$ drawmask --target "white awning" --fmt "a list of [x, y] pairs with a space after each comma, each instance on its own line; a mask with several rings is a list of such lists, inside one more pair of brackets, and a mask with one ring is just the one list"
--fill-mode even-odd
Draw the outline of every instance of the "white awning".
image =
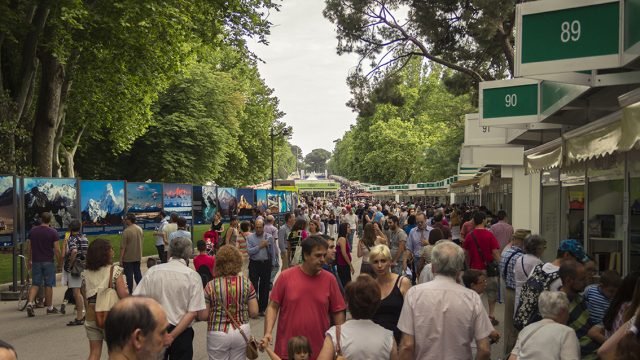
[[566, 150], [567, 165], [612, 154], [619, 149], [619, 145], [622, 138], [622, 129], [621, 125], [622, 109], [603, 118], [564, 134]]
[[545, 170], [562, 167], [563, 161], [563, 147], [562, 138], [559, 138], [552, 141], [529, 150], [525, 152], [525, 171], [527, 174], [536, 173]]
[[634, 148], [640, 149], [640, 102], [630, 105], [623, 109], [621, 128], [622, 137], [620, 141], [619, 147], [621, 151], [628, 151]]

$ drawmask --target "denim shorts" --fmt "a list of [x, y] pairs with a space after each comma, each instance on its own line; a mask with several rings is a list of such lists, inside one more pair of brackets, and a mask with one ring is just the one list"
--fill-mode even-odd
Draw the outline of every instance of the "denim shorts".
[[56, 273], [55, 266], [53, 262], [32, 262], [32, 283], [36, 286], [55, 287], [56, 279]]

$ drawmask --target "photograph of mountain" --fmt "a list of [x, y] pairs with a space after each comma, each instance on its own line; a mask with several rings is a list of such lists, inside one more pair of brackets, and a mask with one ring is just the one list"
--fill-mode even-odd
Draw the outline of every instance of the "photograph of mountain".
[[193, 186], [186, 184], [164, 184], [164, 198], [163, 203], [165, 212], [169, 214], [174, 212], [183, 217], [191, 220], [192, 214], [192, 198]]
[[68, 178], [24, 178], [25, 229], [28, 231], [34, 226], [40, 224], [39, 214], [46, 211], [51, 212], [53, 216], [51, 226], [59, 231], [63, 231], [67, 229], [70, 221], [79, 217], [77, 203], [77, 184], [76, 179]]
[[[144, 224], [160, 222], [159, 213], [162, 209], [163, 205], [163, 201], [162, 197], [163, 191], [163, 186], [159, 183], [146, 183], [128, 182], [126, 185], [126, 212], [135, 214], [138, 222]], [[144, 228], [147, 227], [140, 225]]]
[[267, 193], [267, 198], [268, 202], [267, 204], [268, 208], [271, 212], [273, 214], [279, 213], [280, 209], [279, 204], [279, 191], [273, 190], [268, 190]]
[[81, 218], [83, 225], [83, 231], [87, 233], [114, 233], [122, 230], [123, 226], [122, 216], [124, 216], [125, 200], [125, 185], [124, 181], [88, 180], [80, 180], [80, 196]]
[[219, 210], [221, 213], [222, 218], [227, 222], [230, 216], [236, 214], [237, 209], [236, 188], [225, 188], [217, 187], [217, 198], [219, 206]]
[[12, 234], [14, 230], [14, 215], [15, 211], [14, 196], [14, 180], [13, 176], [0, 176], [0, 235], [5, 235]]
[[256, 208], [261, 212], [265, 212], [268, 207], [267, 194], [267, 190], [257, 190], [255, 191], [256, 199]]
[[255, 209], [254, 189], [237, 189], [236, 195], [237, 203], [237, 211], [236, 215], [242, 219], [247, 218], [251, 218], [254, 207]]
[[193, 191], [193, 208], [194, 224], [211, 224], [218, 208], [216, 190], [215, 186], [194, 186]]

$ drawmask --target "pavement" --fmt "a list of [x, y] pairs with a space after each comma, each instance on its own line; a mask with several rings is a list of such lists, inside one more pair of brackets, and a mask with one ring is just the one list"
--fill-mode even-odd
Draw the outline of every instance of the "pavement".
[[[0, 339], [12, 344], [16, 348], [19, 359], [86, 359], [90, 350], [84, 326], [66, 326], [67, 323], [75, 318], [73, 305], [68, 305], [66, 315], [46, 315], [45, 308], [35, 309], [36, 316], [32, 318], [27, 317], [26, 311], [17, 311], [17, 301], [0, 301]], [[198, 322], [193, 325], [195, 334], [193, 343], [194, 353], [194, 360], [208, 360], [206, 344], [206, 322]], [[262, 338], [264, 326], [264, 317], [250, 320], [251, 332], [258, 340]], [[54, 288], [53, 303], [57, 308], [61, 303], [66, 287], [59, 286]], [[503, 352], [503, 344], [501, 339], [497, 344], [492, 345], [492, 359], [501, 359]], [[502, 334], [502, 328], [504, 307], [498, 303], [496, 310], [496, 317], [501, 323], [495, 328]], [[361, 260], [354, 256], [354, 269], [360, 269]], [[105, 343], [102, 350], [102, 359], [108, 359], [106, 345]], [[265, 353], [261, 353], [259, 359], [270, 359]], [[146, 270], [146, 261], [142, 261], [142, 268], [143, 274]]]

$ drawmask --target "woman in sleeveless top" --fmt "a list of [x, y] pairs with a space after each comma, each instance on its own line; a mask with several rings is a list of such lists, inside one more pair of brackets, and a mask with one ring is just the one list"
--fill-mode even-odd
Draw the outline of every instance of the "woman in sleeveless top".
[[336, 252], [336, 261], [339, 277], [344, 288], [351, 280], [351, 277], [354, 273], [351, 256], [351, 249], [347, 240], [350, 232], [350, 228], [348, 223], [341, 223], [339, 228]]
[[405, 294], [411, 286], [411, 281], [407, 278], [391, 272], [392, 259], [390, 249], [385, 245], [375, 245], [370, 252], [370, 260], [373, 268], [377, 276], [376, 280], [381, 292], [381, 301], [377, 310], [372, 319], [377, 324], [393, 332], [396, 342], [400, 342], [401, 333], [397, 326], [401, 311], [403, 306]]
[[[89, 360], [99, 360], [101, 356], [104, 337], [104, 330], [96, 325], [95, 305], [98, 292], [109, 287], [109, 281], [113, 289], [115, 288], [119, 298], [123, 298], [129, 295], [128, 289], [125, 278], [123, 274], [123, 268], [112, 264], [114, 252], [109, 240], [98, 238], [89, 245], [86, 258], [86, 267], [83, 273], [83, 277], [85, 281], [85, 298], [89, 305], [86, 310], [86, 316], [85, 327], [87, 336], [89, 340], [90, 349]], [[111, 278], [108, 277], [112, 274]]]

